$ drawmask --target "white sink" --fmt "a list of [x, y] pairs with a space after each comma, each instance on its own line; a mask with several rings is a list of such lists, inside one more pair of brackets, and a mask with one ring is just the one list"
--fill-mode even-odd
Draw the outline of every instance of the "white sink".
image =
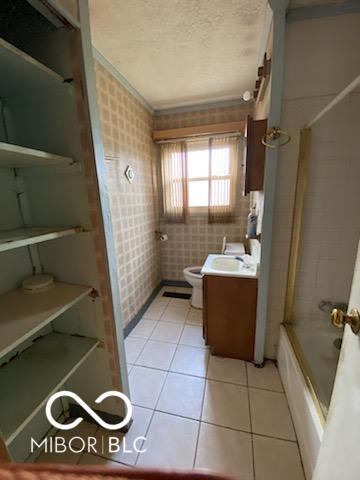
[[205, 275], [212, 275], [244, 277], [252, 277], [252, 278], [257, 276], [258, 264], [254, 261], [250, 261], [248, 258], [246, 262], [238, 259], [239, 257], [224, 255], [219, 255], [209, 254], [202, 269], [201, 273]]
[[241, 268], [243, 264], [240, 260], [233, 258], [228, 258], [224, 256], [225, 257], [217, 257], [213, 259], [212, 258], [211, 265], [210, 265], [212, 269], [217, 271], [236, 272], [240, 271]]

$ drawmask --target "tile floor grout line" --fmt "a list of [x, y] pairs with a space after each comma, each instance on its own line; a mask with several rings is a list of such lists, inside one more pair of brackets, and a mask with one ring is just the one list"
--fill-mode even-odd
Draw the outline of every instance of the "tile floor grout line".
[[[182, 325], [182, 328], [177, 342], [171, 342], [167, 340], [156, 340], [155, 338], [155, 341], [161, 341], [165, 343], [169, 343], [178, 345], [185, 327], [185, 323], [183, 324], [171, 322], [164, 321], [161, 323], [165, 324], [174, 325]], [[157, 324], [156, 327], [154, 328], [154, 332], [157, 326]], [[159, 322], [157, 323], [160, 323], [160, 319]], [[153, 331], [152, 335], [154, 333]], [[151, 337], [150, 338], [151, 340]]]
[[[222, 380], [206, 376], [207, 377], [177, 371], [169, 370], [170, 372], [177, 373], [182, 375], [189, 376], [197, 378], [205, 378], [205, 379], [220, 383], [230, 384], [230, 385], [246, 387], [252, 389], [275, 393], [286, 396], [284, 391], [281, 391], [268, 388], [260, 387], [248, 384], [242, 383], [237, 383], [230, 381]], [[210, 350], [205, 347], [201, 347], [185, 344], [183, 344], [161, 340], [154, 339], [142, 337], [145, 340], [155, 342], [164, 343], [172, 345], [183, 346], [194, 348], [201, 350]], [[143, 368], [147, 368], [154, 369], [160, 371], [168, 371], [168, 370], [157, 367], [150, 366], [133, 363], [128, 365], [138, 366], [142, 366]], [[248, 379], [246, 361], [245, 362], [246, 375]], [[143, 348], [144, 349], [147, 343], [146, 341]], [[142, 350], [139, 355], [140, 357]], [[226, 358], [224, 357], [218, 357], [221, 358]], [[170, 366], [171, 369], [171, 363]]]
[[252, 432], [247, 430], [235, 428], [223, 425], [216, 423], [212, 423], [208, 421], [202, 420], [201, 419], [201, 423], [212, 425], [217, 427], [222, 428], [236, 432], [246, 433], [246, 434], [268, 438], [274, 439], [287, 442], [293, 444], [298, 443], [294, 440], [287, 439], [280, 437], [273, 436], [259, 433]]
[[[146, 336], [148, 337], [142, 336], [144, 337], [135, 337], [140, 338], [144, 340], [148, 340], [156, 342], [164, 343], [175, 344], [181, 345], [202, 350], [209, 350], [209, 348], [205, 346], [200, 346], [185, 344], [180, 343], [180, 341], [176, 342], [165, 340], [152, 339], [151, 336]], [[262, 387], [254, 385], [247, 383], [246, 386], [250, 388], [268, 391], [272, 391], [270, 392], [285, 394], [285, 391], [283, 390], [274, 389], [269, 387]], [[222, 380], [206, 377], [212, 380], [224, 383], [228, 383], [236, 385], [245, 385], [240, 382], [239, 384], [234, 382]], [[247, 373], [247, 365], [252, 363], [245, 360], [237, 359], [231, 359], [234, 360], [238, 360], [245, 363], [246, 371]], [[186, 323], [177, 322], [177, 324], [182, 324], [185, 328]], [[223, 358], [227, 359], [227, 357], [215, 356], [217, 358]], [[176, 322], [164, 322], [163, 323], [173, 324]], [[190, 324], [193, 326], [201, 326], [196, 324]], [[155, 366], [150, 368], [156, 368]], [[157, 327], [155, 325], [154, 329]], [[160, 321], [155, 322], [159, 323]], [[134, 365], [136, 364], [131, 364]], [[163, 369], [158, 369], [161, 370]]]
[[[166, 382], [169, 374], [170, 373], [169, 370], [167, 370], [165, 378], [161, 388], [155, 404], [154, 407], [152, 415], [149, 422], [148, 427], [146, 430], [144, 437], [146, 438], [153, 420], [156, 411], [156, 407], [158, 404]], [[137, 464], [141, 454], [141, 452], [139, 452], [136, 459], [135, 464], [136, 466]], [[171, 365], [173, 358], [175, 354], [175, 350], [174, 353], [170, 362]], [[145, 439], [144, 442], [142, 443], [142, 447], [146, 441]]]
[[252, 432], [252, 436], [255, 437], [260, 437], [265, 438], [272, 439], [289, 443], [297, 445], [297, 443], [296, 441], [283, 438], [269, 435], [257, 433]]
[[251, 439], [252, 460], [253, 480], [256, 480], [255, 461], [255, 454], [253, 436], [252, 415], [251, 415], [250, 394], [249, 382], [248, 367], [247, 363], [245, 363], [245, 372], [247, 384], [248, 385], [247, 390], [248, 405], [251, 436], [250, 441]]
[[[146, 437], [149, 431], [155, 415], [157, 405], [158, 405], [160, 398], [165, 386], [168, 377], [170, 372], [170, 368], [174, 358], [177, 349], [178, 343], [173, 353], [172, 357], [170, 361], [169, 366], [166, 372], [166, 375], [155, 404], [152, 413], [148, 426], [144, 435], [145, 439]], [[134, 465], [137, 465], [140, 458], [141, 453], [140, 451], [137, 455]], [[184, 322], [184, 325], [180, 335], [179, 340], [180, 340], [185, 324]], [[146, 441], [146, 440], [142, 443], [142, 447]], [[160, 322], [160, 320], [157, 321]]]
[[[152, 413], [147, 427], [145, 431], [144, 436], [145, 440], [141, 443], [141, 451], [147, 439], [146, 437], [153, 419], [155, 413], [155, 409], [152, 409]], [[136, 458], [135, 459], [134, 466], [136, 466], [139, 458], [142, 452], [137, 452]]]
[[[145, 342], [138, 355], [134, 361], [133, 365], [135, 366], [136, 364], [136, 362], [142, 353], [149, 340], [149, 338], [144, 338]], [[126, 358], [126, 344], [125, 346], [125, 360]], [[135, 338], [137, 338], [136, 336]]]
[[[160, 409], [156, 407], [155, 410], [156, 411], [160, 413], [162, 413], [170, 415], [184, 419], [200, 422], [201, 420], [201, 416], [200, 417], [198, 418], [187, 416], [183, 414], [177, 413], [172, 412]], [[203, 392], [202, 395], [203, 397]], [[169, 373], [171, 373], [170, 371]], [[201, 414], [200, 412], [200, 416]]]
[[[209, 368], [210, 354], [207, 358], [206, 371], [205, 376], [201, 376], [190, 373], [171, 370], [174, 359], [179, 347], [197, 348], [203, 351], [209, 350], [206, 347], [181, 343], [181, 338], [187, 325], [201, 327], [200, 323], [191, 323], [187, 321], [192, 311], [191, 305], [185, 316], [185, 320], [181, 322], [175, 322], [163, 320], [165, 312], [169, 307], [178, 308], [183, 308], [179, 305], [171, 305], [171, 298], [160, 316], [155, 322], [153, 329], [147, 337], [137, 337], [144, 339], [145, 343], [138, 356], [135, 362], [139, 359], [142, 352], [150, 341], [165, 343], [176, 346], [171, 358], [169, 366], [165, 369], [143, 365], [139, 365], [135, 363], [135, 366], [166, 372], [165, 378], [153, 409], [139, 405], [142, 408], [153, 411], [145, 435], [147, 435], [151, 427], [156, 412], [174, 417], [186, 419], [198, 422], [198, 426], [193, 464], [193, 468], [195, 468], [198, 451], [201, 427], [201, 424], [213, 426], [251, 435], [252, 460], [253, 472], [253, 480], [256, 478], [255, 465], [255, 447], [254, 440], [256, 437], [272, 439], [292, 444], [296, 444], [303, 470], [302, 458], [299, 449], [296, 432], [295, 435], [296, 440], [292, 440], [271, 435], [256, 433], [253, 430], [250, 396], [250, 389], [266, 391], [281, 394], [285, 396], [287, 402], [288, 410], [290, 411], [287, 398], [284, 390], [280, 391], [276, 389], [260, 387], [249, 384], [249, 363], [245, 361], [245, 366], [246, 384], [209, 378]], [[248, 431], [217, 424], [202, 420], [206, 390], [207, 385], [209, 381], [234, 385], [240, 387], [247, 388], [247, 399], [249, 412], [250, 428], [250, 432]], [[181, 375], [186, 377], [203, 379], [205, 384], [202, 394], [200, 414], [199, 419], [165, 411], [158, 408], [161, 396], [163, 392], [170, 373]], [[163, 340], [152, 339], [151, 336], [160, 323], [181, 324], [182, 328], [178, 340], [174, 342]], [[138, 453], [135, 464], [138, 464], [141, 453]], [[290, 412], [292, 423], [294, 425], [292, 416]], [[146, 319], [145, 314], [142, 319]]]
[[[193, 469], [195, 469], [199, 443], [201, 426], [202, 421], [202, 417], [204, 405], [205, 396], [207, 384], [205, 376], [204, 387], [202, 397], [201, 407], [200, 412], [200, 416], [198, 430], [195, 448], [195, 452], [193, 464]], [[208, 355], [207, 360], [206, 371], [205, 375], [207, 376], [207, 374], [209, 366], [209, 361], [210, 357]]]
[[142, 335], [142, 336], [138, 334], [139, 335], [137, 335], [133, 333], [143, 320], [146, 321], [150, 322], [154, 322], [155, 325], [153, 327], [150, 333], [150, 335], [152, 334], [157, 325], [159, 321], [157, 320], [152, 320], [141, 317], [140, 321], [138, 323], [134, 328], [129, 334], [128, 336], [130, 337], [137, 338], [142, 338], [144, 339], [149, 337]]
[[[160, 371], [164, 371], [169, 372], [169, 370], [171, 366], [173, 360], [178, 346], [179, 346], [179, 342], [177, 343], [169, 342], [167, 341], [153, 340], [149, 337], [146, 342], [135, 363], [134, 366], [141, 366], [145, 368], [152, 368]], [[156, 342], [164, 343], [165, 344], [176, 345], [176, 347], [171, 358], [169, 366], [167, 370], [162, 369], [154, 367], [138, 364], [136, 363], [140, 357], [142, 352], [145, 348], [149, 341]], [[179, 341], [180, 341], [183, 330], [184, 330], [185, 324], [184, 324], [182, 330], [180, 334]]]

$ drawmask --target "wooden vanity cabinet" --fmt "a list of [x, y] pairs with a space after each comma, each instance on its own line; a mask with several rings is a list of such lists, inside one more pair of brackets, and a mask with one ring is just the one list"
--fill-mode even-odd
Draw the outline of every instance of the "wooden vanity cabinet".
[[203, 325], [205, 342], [210, 348], [212, 354], [221, 356], [253, 361], [256, 323], [257, 283], [257, 278], [242, 278], [206, 275], [203, 278], [204, 299], [203, 312]]
[[246, 195], [252, 191], [262, 191], [263, 187], [265, 162], [265, 146], [260, 142], [266, 132], [267, 126], [267, 120], [255, 120], [250, 116], [247, 117], [245, 132], [245, 152], [244, 156], [245, 170], [245, 182], [244, 195]]

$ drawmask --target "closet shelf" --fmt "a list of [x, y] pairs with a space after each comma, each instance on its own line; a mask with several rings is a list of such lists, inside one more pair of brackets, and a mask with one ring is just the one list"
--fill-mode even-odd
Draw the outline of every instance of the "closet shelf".
[[35, 167], [59, 165], [69, 165], [75, 163], [71, 158], [34, 149], [17, 145], [1, 142], [0, 143], [0, 168], [20, 168]]
[[45, 227], [32, 227], [28, 228], [22, 228], [4, 231], [0, 231], [0, 252], [14, 249], [47, 241], [82, 232], [83, 231], [82, 227], [63, 228]]
[[0, 76], [0, 97], [4, 98], [34, 89], [40, 89], [48, 87], [57, 86], [63, 83], [64, 79], [58, 74], [29, 55], [0, 37], [0, 70], [7, 73]]
[[0, 295], [0, 358], [8, 353], [13, 349], [78, 302], [92, 291], [92, 287], [55, 282], [53, 287], [48, 291], [36, 294], [24, 294], [21, 289], [16, 289], [4, 294]]
[[101, 343], [96, 339], [55, 333], [51, 333], [40, 338], [16, 358], [0, 368], [0, 423], [5, 442], [7, 446], [44, 406], [49, 396], [60, 388], [90, 354]]

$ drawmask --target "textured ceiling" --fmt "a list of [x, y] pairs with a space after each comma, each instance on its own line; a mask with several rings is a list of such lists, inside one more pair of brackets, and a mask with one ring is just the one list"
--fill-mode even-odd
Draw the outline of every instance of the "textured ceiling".
[[92, 37], [94, 45], [100, 52], [132, 85], [155, 109], [213, 101], [227, 100], [241, 97], [244, 91], [253, 88], [256, 75], [258, 55], [265, 16], [266, 0], [90, 0]]

